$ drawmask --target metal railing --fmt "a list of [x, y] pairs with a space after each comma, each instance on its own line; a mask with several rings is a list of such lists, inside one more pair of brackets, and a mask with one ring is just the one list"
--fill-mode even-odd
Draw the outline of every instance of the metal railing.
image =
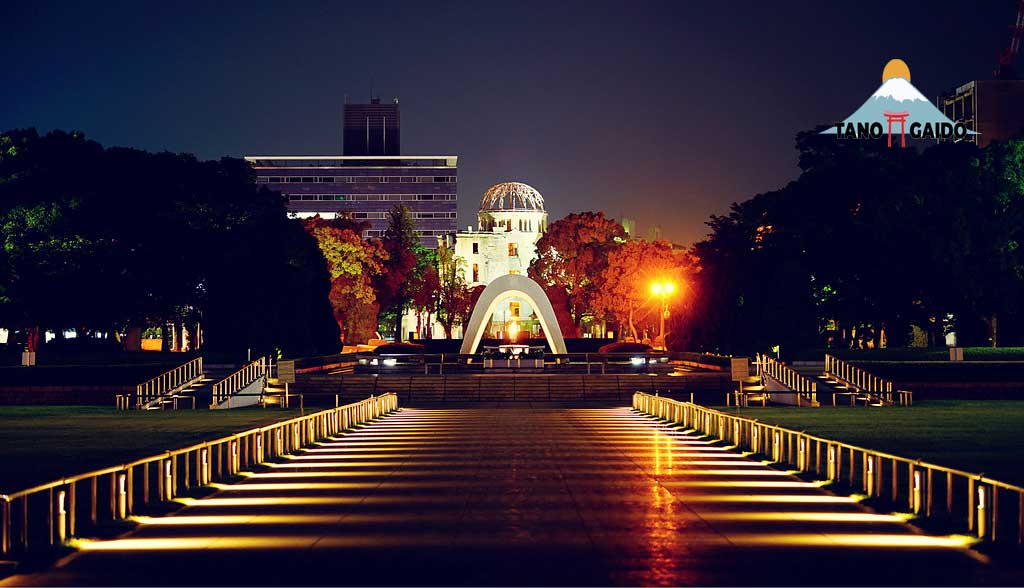
[[[850, 393], [852, 405], [856, 401], [856, 394], [863, 394], [876, 400], [883, 404], [892, 405], [897, 403], [901, 405], [911, 405], [913, 400], [912, 393], [906, 390], [896, 390], [893, 381], [875, 375], [859, 367], [825, 353], [824, 370], [824, 375], [834, 380], [843, 386], [854, 391]], [[833, 405], [837, 395], [833, 394]]]
[[482, 372], [492, 369], [553, 372], [558, 373], [584, 373], [589, 374], [628, 373], [659, 370], [668, 372], [672, 370], [670, 354], [650, 351], [630, 353], [572, 353], [568, 354], [534, 353], [517, 356], [479, 353], [475, 354], [444, 353], [440, 354], [385, 354], [359, 353], [353, 369], [357, 373], [421, 373], [425, 375], [442, 375], [450, 373]]
[[101, 523], [125, 519], [148, 505], [172, 500], [186, 490], [228, 478], [245, 469], [334, 435], [397, 409], [398, 395], [389, 393], [350, 404], [287, 420], [114, 466], [64, 478], [5, 495], [0, 495], [0, 554], [5, 556], [58, 545]]
[[[203, 374], [203, 362], [202, 357], [198, 357], [136, 386], [135, 407], [141, 407], [163, 396], [174, 393], [201, 379]], [[121, 408], [120, 400], [117, 407]]]
[[249, 385], [261, 378], [269, 375], [267, 357], [260, 357], [241, 368], [213, 385], [212, 392], [212, 401], [213, 405], [219, 404]]
[[795, 393], [797, 405], [801, 406], [805, 400], [812, 405], [817, 405], [817, 382], [797, 372], [790, 367], [766, 355], [757, 354], [755, 362], [761, 375], [772, 378]]
[[864, 448], [761, 422], [757, 420], [662, 397], [638, 392], [633, 395], [633, 409], [734, 444], [738, 448], [767, 456], [776, 462], [792, 465], [800, 472], [813, 472], [832, 482], [843, 483], [855, 490], [897, 506], [904, 505], [915, 515], [946, 520], [953, 526], [961, 527], [981, 539], [992, 541], [1024, 543], [1024, 488], [988, 478], [981, 474], [968, 472]]

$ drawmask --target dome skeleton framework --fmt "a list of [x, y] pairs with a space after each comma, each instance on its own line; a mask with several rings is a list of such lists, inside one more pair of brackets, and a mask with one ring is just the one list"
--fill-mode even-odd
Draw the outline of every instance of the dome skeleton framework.
[[526, 184], [518, 182], [505, 182], [493, 186], [485, 192], [481, 200], [480, 211], [507, 211], [511, 210], [544, 211], [544, 201], [542, 195], [534, 188]]

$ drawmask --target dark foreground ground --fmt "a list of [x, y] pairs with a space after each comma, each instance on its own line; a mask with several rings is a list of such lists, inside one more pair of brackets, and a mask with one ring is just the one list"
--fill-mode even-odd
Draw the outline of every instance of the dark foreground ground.
[[663, 426], [624, 408], [408, 408], [340, 439], [329, 441], [193, 503], [173, 516], [146, 520], [135, 532], [111, 541], [88, 543], [50, 572], [8, 578], [7, 585], [866, 585], [969, 584], [994, 581], [991, 568], [975, 560], [957, 538], [922, 536], [896, 518], [872, 513], [851, 500], [826, 493], [816, 486]]

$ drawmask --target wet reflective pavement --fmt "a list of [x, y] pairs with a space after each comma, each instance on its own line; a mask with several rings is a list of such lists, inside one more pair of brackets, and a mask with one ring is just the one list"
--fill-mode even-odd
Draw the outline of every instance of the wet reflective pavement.
[[789, 585], [975, 584], [982, 567], [953, 539], [921, 535], [895, 517], [874, 514], [853, 501], [824, 492], [819, 487], [663, 425], [624, 408], [526, 408], [404, 409], [360, 430], [326, 442], [194, 502], [171, 517], [144, 519], [136, 531], [113, 540], [88, 543], [50, 572], [7, 578], [8, 585]]

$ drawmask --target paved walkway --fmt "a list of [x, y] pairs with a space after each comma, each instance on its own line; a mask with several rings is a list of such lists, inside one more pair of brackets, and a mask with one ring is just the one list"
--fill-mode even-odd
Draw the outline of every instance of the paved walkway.
[[188, 506], [172, 517], [145, 520], [139, 530], [119, 539], [89, 544], [49, 573], [8, 578], [13, 585], [268, 585], [483, 585], [882, 584], [970, 584], [979, 565], [951, 540], [918, 535], [896, 518], [872, 514], [850, 500], [832, 496], [816, 486], [658, 424], [623, 408], [526, 408], [406, 409], [359, 431], [316, 447]]

